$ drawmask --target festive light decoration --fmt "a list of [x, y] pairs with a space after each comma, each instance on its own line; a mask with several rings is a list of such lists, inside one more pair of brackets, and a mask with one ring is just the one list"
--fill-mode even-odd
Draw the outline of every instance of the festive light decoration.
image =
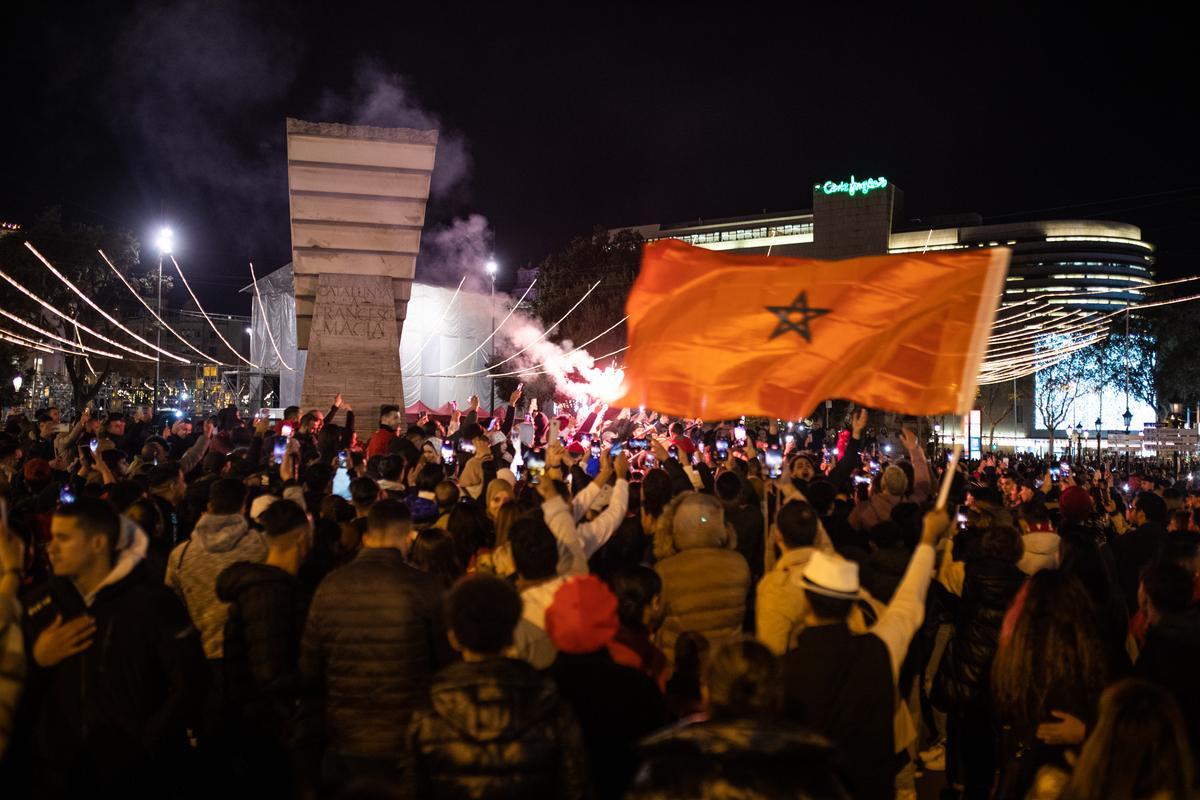
[[581, 305], [599, 285], [602, 281], [596, 281], [574, 305], [557, 321], [530, 343], [507, 358], [487, 368], [449, 377], [471, 377], [489, 372], [489, 370], [509, 362], [525, 352], [539, 342], [543, 340]]
[[[94, 377], [96, 376], [96, 372], [91, 364], [90, 359], [84, 354], [84, 363], [90, 374]], [[76, 342], [82, 347], [81, 335], [77, 323], [74, 327]]]
[[421, 355], [423, 351], [438, 331], [450, 310], [453, 306], [459, 295], [466, 278], [464, 276], [461, 280], [455, 292], [450, 300], [447, 304], [437, 325], [432, 327], [429, 334], [423, 342], [418, 350], [408, 362], [402, 365], [402, 371], [410, 370], [414, 364], [418, 363]]
[[38, 342], [16, 333], [5, 328], [0, 328], [0, 337], [3, 337], [5, 341], [49, 353], [52, 352], [61, 352], [70, 355], [82, 355], [86, 356], [86, 354], [78, 351], [71, 351], [61, 347], [42, 342]]
[[27, 296], [52, 313], [70, 323], [77, 325], [82, 330], [112, 346], [151, 361], [156, 360], [154, 356], [124, 345], [111, 339], [104, 335], [74, 320], [20, 284], [0, 269], [0, 277]]
[[159, 324], [165, 328], [185, 345], [209, 362], [226, 366], [235, 366], [231, 364], [225, 364], [204, 353], [197, 348], [167, 323], [155, 312], [126, 279], [102, 250], [98, 250], [99, 254], [130, 292], [134, 296]]
[[[74, 346], [77, 344], [25, 320], [12, 313], [0, 308], [0, 315], [42, 335], [67, 345]], [[125, 358], [118, 354], [84, 345], [79, 345], [84, 351], [103, 356], [120, 360]]]
[[[30, 242], [26, 241], [25, 245], [47, 269], [86, 303], [112, 324], [139, 342], [168, 357], [180, 362], [185, 365], [191, 365], [190, 361], [167, 351], [144, 339], [102, 309], [81, 291], [49, 262]], [[77, 330], [79, 325], [75, 322]]]
[[249, 264], [256, 301], [263, 318], [263, 323], [273, 349], [281, 365], [290, 371], [294, 371], [294, 368], [286, 363], [277, 345], [276, 340], [271, 331], [265, 307], [262, 301], [258, 287], [255, 272], [251, 261]]
[[537, 282], [536, 277], [530, 284], [521, 297], [501, 322], [483, 342], [474, 350], [454, 365], [438, 371], [444, 373], [457, 368], [470, 359], [484, 348], [496, 335], [504, 326], [523, 302]]
[[236, 357], [254, 369], [260, 369], [259, 365], [253, 363], [241, 355], [224, 337], [217, 328], [203, 308], [195, 294], [191, 289], [182, 270], [172, 254], [169, 257], [181, 279], [190, 296], [202, 315], [208, 323], [210, 327], [217, 336]]

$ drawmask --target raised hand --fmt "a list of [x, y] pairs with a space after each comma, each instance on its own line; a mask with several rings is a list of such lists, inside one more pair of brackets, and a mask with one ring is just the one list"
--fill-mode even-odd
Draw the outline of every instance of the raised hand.
[[478, 396], [473, 394], [469, 399], [469, 407], [471, 411], [475, 411], [479, 408], [480, 400]]
[[902, 430], [900, 434], [900, 441], [907, 450], [912, 451], [918, 447], [918, 441], [915, 432], [910, 428], [906, 426]]
[[336, 408], [342, 408], [344, 402], [342, 393], [339, 392], [335, 397], [333, 404]]
[[60, 614], [38, 637], [33, 648], [33, 655], [36, 662], [44, 668], [51, 667], [74, 655], [84, 651], [91, 646], [96, 630], [95, 620], [87, 616], [82, 616], [64, 623]]
[[523, 384], [518, 384], [518, 386], [514, 392], [510, 395], [509, 404], [516, 407], [522, 396], [523, 392]]
[[859, 408], [852, 418], [852, 437], [856, 439], [861, 439], [863, 432], [867, 426], [868, 416], [868, 411], [864, 408]]
[[[630, 472], [630, 468], [629, 459], [625, 452], [621, 452], [616, 458], [613, 464], [613, 469], [618, 480], [627, 480]], [[607, 451], [602, 449], [602, 459]]]

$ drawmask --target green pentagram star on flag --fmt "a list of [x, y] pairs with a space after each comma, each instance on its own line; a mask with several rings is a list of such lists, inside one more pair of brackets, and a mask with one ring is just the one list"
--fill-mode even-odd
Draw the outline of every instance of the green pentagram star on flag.
[[[811, 343], [812, 339], [809, 324], [810, 320], [830, 313], [830, 309], [820, 308], [809, 308], [807, 300], [806, 291], [801, 291], [790, 306], [770, 306], [765, 308], [778, 316], [780, 321], [770, 336], [769, 341], [790, 331], [794, 331], [803, 337], [806, 341]], [[793, 319], [793, 315], [800, 315], [800, 319]]]

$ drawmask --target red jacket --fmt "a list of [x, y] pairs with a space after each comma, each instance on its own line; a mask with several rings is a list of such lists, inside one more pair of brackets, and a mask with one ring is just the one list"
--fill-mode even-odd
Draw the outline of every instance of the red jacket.
[[398, 437], [395, 430], [385, 426], [381, 426], [372, 436], [367, 447], [367, 458], [369, 459], [374, 456], [379, 455], [386, 455], [389, 451], [389, 447], [392, 440]]

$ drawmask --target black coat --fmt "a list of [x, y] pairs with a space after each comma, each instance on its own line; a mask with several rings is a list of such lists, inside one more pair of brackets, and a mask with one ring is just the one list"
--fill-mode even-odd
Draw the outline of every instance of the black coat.
[[309, 601], [297, 579], [282, 569], [262, 563], [238, 562], [227, 567], [218, 577], [216, 587], [217, 599], [230, 604], [224, 632], [223, 668], [225, 696], [230, 714], [244, 724], [283, 743], [288, 739], [297, 716], [297, 705], [301, 696], [301, 684], [298, 665], [300, 646]]
[[944, 653], [934, 683], [933, 700], [936, 706], [947, 711], [953, 706], [966, 704], [978, 698], [987, 699], [991, 667], [998, 644], [1001, 626], [1009, 605], [1027, 578], [1014, 564], [996, 559], [980, 557], [969, 560], [966, 565], [963, 592], [956, 615], [955, 632]]
[[[396, 756], [403, 750], [404, 735], [413, 711], [429, 704], [428, 691], [435, 671], [452, 660], [443, 620], [442, 585], [438, 578], [407, 565], [399, 549], [370, 548], [362, 550], [352, 562], [331, 572], [319, 585], [311, 606], [301, 649], [301, 674], [313, 697], [321, 698], [329, 746], [339, 753], [376, 758]], [[304, 716], [316, 716], [310, 709]]]
[[799, 633], [795, 647], [782, 658], [786, 714], [789, 719], [829, 738], [851, 770], [852, 793], [855, 798], [881, 799], [894, 797], [894, 738], [893, 719], [897, 694], [887, 645], [873, 634], [853, 635], [844, 623], [809, 627]]
[[435, 675], [431, 691], [432, 709], [415, 712], [407, 738], [404, 787], [410, 798], [510, 798], [523, 800], [590, 797], [586, 758], [580, 731], [568, 704], [560, 697], [553, 681], [525, 662], [506, 658], [494, 658], [483, 661], [452, 664]]
[[653, 680], [640, 671], [613, 662], [606, 649], [592, 654], [576, 655], [560, 652], [550, 670], [561, 694], [570, 704], [581, 727], [590, 763], [597, 766], [593, 772], [597, 798], [621, 798], [638, 768], [634, 748], [638, 741], [673, 721], [664, 699]]
[[649, 737], [640, 747], [644, 762], [635, 782], [636, 797], [648, 800], [674, 800], [680, 797], [734, 796], [751, 800], [786, 797], [806, 797], [836, 800], [852, 796], [845, 789], [847, 782], [832, 746], [827, 739], [802, 728], [782, 722], [749, 719], [729, 720], [698, 720], [692, 719]]
[[1130, 615], [1138, 609], [1138, 588], [1142, 570], [1159, 556], [1167, 539], [1167, 533], [1159, 524], [1149, 522], [1116, 538], [1112, 545], [1126, 605]]
[[[30, 647], [59, 614], [65, 622], [86, 614], [95, 619], [96, 631], [90, 648], [49, 668], [39, 668], [32, 659], [28, 701], [35, 709], [35, 749], [47, 778], [57, 790], [115, 788], [130, 789], [130, 781], [151, 780], [148, 764], [155, 769], [178, 768], [178, 759], [187, 751], [190, 730], [195, 730], [207, 690], [208, 672], [199, 636], [176, 595], [160, 583], [151, 582], [140, 564], [122, 578], [100, 590], [89, 608], [71, 580], [55, 578], [26, 596], [26, 640]], [[169, 785], [159, 788], [169, 795]]]
[[1193, 752], [1200, 764], [1200, 684], [1196, 681], [1200, 670], [1200, 607], [1195, 605], [1180, 613], [1166, 617], [1148, 630], [1144, 647], [1136, 665], [1136, 675], [1158, 684], [1170, 692], [1178, 704], [1188, 731]]

